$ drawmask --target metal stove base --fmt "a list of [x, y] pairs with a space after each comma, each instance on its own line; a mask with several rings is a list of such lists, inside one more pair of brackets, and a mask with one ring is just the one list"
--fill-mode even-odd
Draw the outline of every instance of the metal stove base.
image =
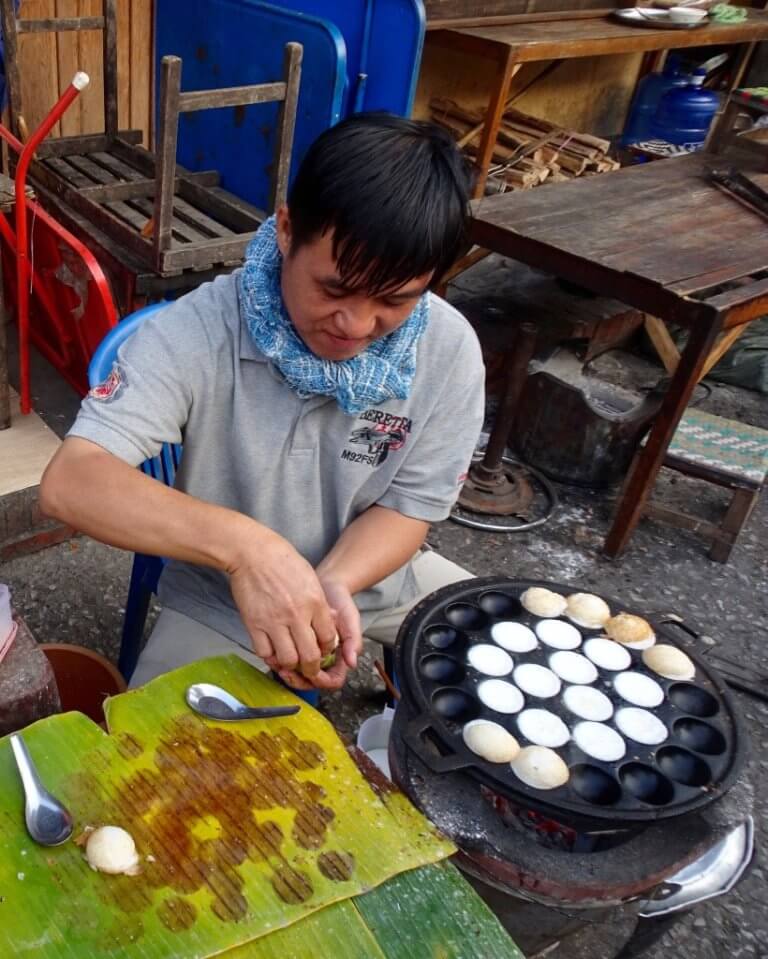
[[668, 880], [717, 845], [750, 817], [753, 806], [753, 791], [748, 768], [723, 798], [699, 811], [671, 821], [652, 823], [620, 845], [589, 854], [549, 848], [506, 826], [480, 794], [478, 783], [462, 773], [434, 773], [405, 746], [401, 737], [405, 714], [397, 710], [388, 754], [394, 780], [420, 809], [460, 847], [455, 861], [528, 958], [556, 959], [611, 959], [618, 956], [636, 929], [641, 911]]
[[493, 912], [528, 959], [584, 959], [614, 959], [631, 940], [637, 927], [641, 903], [635, 902], [585, 910], [569, 910], [566, 906], [556, 907], [528, 900], [506, 890], [501, 890], [468, 871], [460, 855], [453, 860], [468, 881]]

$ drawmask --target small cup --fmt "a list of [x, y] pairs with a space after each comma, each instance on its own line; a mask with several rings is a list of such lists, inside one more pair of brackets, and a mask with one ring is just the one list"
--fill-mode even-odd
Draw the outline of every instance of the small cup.
[[394, 714], [394, 710], [389, 707], [385, 707], [382, 713], [370, 717], [362, 723], [358, 732], [357, 743], [358, 748], [365, 752], [369, 757], [390, 780], [391, 778], [388, 756], [388, 746]]
[[708, 16], [708, 11], [688, 6], [680, 6], [678, 7], [671, 7], [668, 11], [669, 19], [677, 23], [694, 24], [699, 22]]

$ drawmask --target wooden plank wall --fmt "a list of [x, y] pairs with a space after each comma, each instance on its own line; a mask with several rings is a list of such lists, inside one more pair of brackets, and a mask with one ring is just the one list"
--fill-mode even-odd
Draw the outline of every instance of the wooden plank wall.
[[[516, 108], [575, 130], [600, 136], [611, 136], [621, 131], [639, 72], [642, 55], [638, 54], [617, 55], [574, 59], [560, 63], [552, 72], [533, 84], [515, 104]], [[420, 118], [428, 118], [430, 97], [437, 95], [451, 99], [468, 109], [486, 110], [495, 66], [487, 60], [433, 46], [427, 33], [413, 113]], [[511, 94], [527, 85], [546, 69], [547, 62], [524, 64], [512, 83]]]
[[[74, 135], [102, 132], [104, 128], [102, 38], [100, 30], [51, 34], [26, 34], [19, 37], [21, 79], [24, 114], [30, 130], [37, 125], [79, 68], [88, 73], [92, 82], [73, 104], [55, 129], [53, 135]], [[142, 129], [145, 145], [150, 143], [152, 115], [153, 29], [153, 0], [116, 0], [118, 26], [118, 113], [120, 129]], [[102, 0], [21, 0], [20, 17], [34, 19], [54, 17], [97, 16], [102, 14]]]

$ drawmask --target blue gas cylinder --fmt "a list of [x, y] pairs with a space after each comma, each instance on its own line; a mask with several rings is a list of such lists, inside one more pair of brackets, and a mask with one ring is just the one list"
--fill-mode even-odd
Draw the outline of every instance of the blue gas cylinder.
[[648, 139], [651, 124], [661, 99], [670, 90], [687, 85], [690, 79], [689, 73], [683, 70], [678, 56], [669, 55], [660, 73], [649, 73], [639, 81], [630, 109], [622, 136], [622, 143], [626, 145]]
[[703, 146], [712, 121], [717, 111], [720, 101], [718, 94], [702, 87], [707, 73], [702, 69], [697, 69], [686, 86], [670, 90], [661, 98], [649, 132], [651, 139], [661, 139], [673, 144], [698, 148]]

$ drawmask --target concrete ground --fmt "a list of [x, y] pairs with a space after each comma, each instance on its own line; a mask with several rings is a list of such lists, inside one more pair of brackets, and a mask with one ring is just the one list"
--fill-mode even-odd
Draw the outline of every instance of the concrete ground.
[[[711, 562], [697, 536], [646, 521], [641, 523], [624, 557], [617, 560], [604, 559], [599, 550], [612, 512], [611, 497], [606, 493], [559, 487], [561, 505], [549, 524], [530, 532], [510, 535], [478, 532], [447, 522], [434, 526], [428, 539], [432, 546], [474, 574], [549, 579], [618, 598], [639, 609], [674, 611], [705, 631], [699, 652], [715, 651], [757, 672], [768, 670], [765, 642], [768, 629], [768, 501], [764, 495], [726, 566]], [[131, 559], [127, 554], [82, 538], [0, 566], [0, 580], [10, 584], [15, 603], [40, 641], [81, 643], [116, 659]], [[671, 956], [700, 959], [768, 957], [768, 913], [765, 890], [768, 867], [765, 850], [759, 849], [754, 870], [730, 895], [692, 910], [647, 953], [649, 959]], [[323, 707], [342, 732], [353, 737], [363, 719], [383, 708], [383, 686], [372, 665], [378, 650], [368, 647], [357, 672], [341, 695], [324, 698]], [[737, 692], [735, 696], [751, 734], [758, 843], [768, 843], [768, 703]], [[759, 394], [713, 384], [711, 393], [702, 407], [768, 429], [768, 401]], [[671, 474], [663, 476], [656, 493], [663, 501], [714, 515], [727, 501], [723, 491]], [[491, 263], [475, 269], [452, 294], [459, 301], [481, 300], [494, 282]], [[62, 430], [76, 404], [60, 396], [42, 411], [51, 426]]]

